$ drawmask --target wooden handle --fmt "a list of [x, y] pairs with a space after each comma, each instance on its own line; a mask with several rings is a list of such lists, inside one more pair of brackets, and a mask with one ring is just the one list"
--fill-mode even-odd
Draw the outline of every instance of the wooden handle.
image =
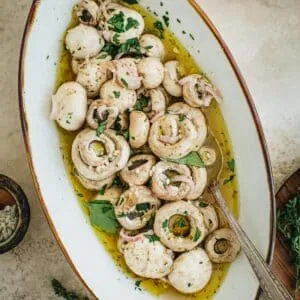
[[275, 276], [254, 245], [250, 240], [247, 235], [238, 223], [232, 214], [225, 201], [218, 187], [215, 185], [210, 188], [216, 200], [224, 214], [227, 218], [232, 229], [235, 233], [241, 245], [243, 251], [247, 257], [260, 283], [260, 285], [264, 293], [264, 298], [272, 300], [293, 300], [293, 299], [287, 290], [279, 280]]

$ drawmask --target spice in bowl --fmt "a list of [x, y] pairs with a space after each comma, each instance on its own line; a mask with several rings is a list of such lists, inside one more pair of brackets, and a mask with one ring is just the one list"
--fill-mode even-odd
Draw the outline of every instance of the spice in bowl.
[[7, 205], [3, 208], [5, 209], [0, 210], [0, 243], [1, 243], [7, 240], [12, 236], [16, 229], [18, 222], [18, 217], [17, 206], [15, 205], [11, 206]]

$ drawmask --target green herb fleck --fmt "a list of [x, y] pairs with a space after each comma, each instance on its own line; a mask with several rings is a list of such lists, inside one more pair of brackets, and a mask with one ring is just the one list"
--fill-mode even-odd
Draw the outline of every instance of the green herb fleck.
[[116, 56], [118, 52], [118, 48], [115, 44], [108, 42], [104, 45], [104, 46], [102, 50], [102, 51], [107, 53], [113, 57], [115, 57]]
[[197, 152], [191, 152], [186, 156], [179, 159], [173, 160], [170, 161], [175, 162], [179, 164], [183, 164], [185, 165], [197, 167], [201, 168], [204, 167], [204, 164], [201, 158]]
[[158, 20], [156, 21], [155, 21], [153, 25], [155, 26], [153, 27], [159, 31], [159, 33], [160, 38], [162, 38], [164, 37], [164, 27], [162, 22]]
[[98, 137], [105, 131], [106, 127], [106, 121], [102, 121], [104, 122], [99, 122], [98, 127], [96, 130], [96, 134]]
[[167, 219], [165, 219], [162, 224], [162, 229], [163, 227], [164, 231], [166, 231], [169, 225], [169, 220]]
[[104, 195], [107, 187], [107, 185], [104, 185], [99, 192], [100, 195]]
[[120, 43], [120, 34], [116, 33], [113, 35], [113, 39], [112, 39], [115, 44], [119, 45]]
[[121, 81], [126, 88], [128, 88], [128, 84], [126, 80], [123, 78], [121, 78]]
[[77, 193], [77, 196], [82, 198], [84, 195], [81, 193]]
[[119, 98], [121, 94], [119, 91], [113, 91], [113, 93], [115, 97], [115, 98]]
[[177, 18], [176, 21], [180, 24], [181, 24], [181, 20]]
[[295, 265], [296, 271], [296, 289], [299, 289], [300, 285], [300, 196], [295, 196], [288, 200], [288, 201], [283, 207], [278, 210], [277, 215], [277, 229], [282, 233], [283, 237], [289, 248], [290, 252], [290, 256]]
[[197, 226], [196, 232], [193, 239], [194, 242], [198, 241], [201, 236], [201, 232], [198, 228]]
[[235, 161], [236, 160], [232, 159], [231, 160], [227, 162], [228, 167], [232, 173], [233, 172], [235, 171]]
[[145, 235], [145, 236], [149, 241], [151, 243], [155, 243], [153, 242], [158, 241], [161, 239], [157, 236], [155, 235]]
[[103, 53], [96, 58], [100, 59], [104, 59], [110, 54], [107, 53]]
[[116, 218], [115, 214], [114, 209], [111, 203], [107, 201], [90, 201], [88, 204], [90, 215], [90, 219], [91, 225], [97, 228], [99, 228], [109, 233], [115, 234], [116, 233], [119, 226], [119, 224]]
[[194, 40], [195, 40], [194, 36], [190, 33], [189, 35], [193, 41]]
[[167, 28], [168, 26], [169, 28], [169, 23], [170, 19], [167, 15], [164, 15], [163, 18], [164, 22]]
[[114, 32], [120, 33], [124, 32], [124, 14], [121, 10], [119, 13], [112, 16], [107, 22], [110, 26], [110, 29], [116, 31]]
[[139, 290], [140, 291], [141, 291], [141, 287], [140, 286], [142, 281], [140, 280], [136, 280], [135, 283], [135, 289]]
[[139, 24], [140, 23], [136, 20], [130, 17], [127, 19], [127, 23], [125, 29], [126, 31], [131, 29], [132, 28], [138, 28]]
[[235, 176], [233, 173], [232, 175], [229, 175], [231, 176], [223, 181], [223, 185], [225, 185], [232, 181], [234, 181], [232, 180], [236, 177]]
[[134, 106], [134, 109], [137, 110], [142, 111], [143, 109], [144, 108], [148, 106], [150, 99], [150, 97], [147, 97], [143, 95], [141, 95], [137, 101]]
[[128, 4], [138, 4], [138, 0], [121, 0], [124, 2]]
[[185, 120], [186, 116], [181, 114], [179, 116], [179, 121], [181, 122]]
[[136, 209], [138, 212], [142, 211], [146, 211], [150, 209], [150, 204], [148, 203], [139, 203], [137, 204], [136, 205]]
[[177, 226], [182, 228], [186, 226], [186, 224], [184, 218], [183, 219], [182, 217], [178, 219], [176, 223], [176, 227]]
[[204, 208], [208, 206], [208, 203], [200, 201], [199, 203], [199, 207], [200, 207]]
[[147, 45], [149, 46], [144, 47], [144, 49], [149, 50], [153, 48], [153, 46], [151, 45]]

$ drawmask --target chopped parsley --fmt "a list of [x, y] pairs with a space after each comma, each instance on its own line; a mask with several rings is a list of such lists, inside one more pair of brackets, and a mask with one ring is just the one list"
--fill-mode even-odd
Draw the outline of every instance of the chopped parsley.
[[124, 130], [123, 132], [123, 130], [119, 130], [118, 132], [117, 130], [117, 135], [120, 135], [123, 136], [128, 142], [129, 138], [129, 134], [128, 130]]
[[112, 25], [108, 28], [118, 33], [120, 33], [124, 32], [124, 24], [125, 20], [124, 18], [124, 14], [121, 10], [119, 13], [112, 16], [107, 22], [110, 25]]
[[235, 171], [235, 161], [236, 160], [232, 159], [231, 160], [227, 162], [228, 167], [232, 173], [233, 172]]
[[195, 40], [194, 36], [190, 33], [189, 35], [193, 41], [194, 40]]
[[201, 236], [201, 232], [197, 227], [196, 232], [193, 239], [194, 242], [198, 241]]
[[137, 204], [136, 205], [136, 209], [138, 212], [142, 211], [146, 211], [150, 209], [150, 204], [148, 203], [139, 203]]
[[128, 84], [126, 80], [123, 78], [121, 78], [121, 81], [123, 85], [127, 88], [128, 88]]
[[158, 20], [156, 21], [155, 21], [153, 25], [155, 29], [159, 31], [159, 35], [161, 39], [162, 38], [164, 37], [164, 27], [162, 22]]
[[232, 175], [229, 175], [231, 176], [223, 181], [223, 185], [225, 185], [232, 181], [234, 181], [232, 180], [236, 177], [235, 176], [233, 173]]
[[179, 121], [181, 122], [185, 120], [186, 116], [181, 114], [179, 116]]
[[145, 237], [150, 241], [148, 242], [153, 243], [160, 240], [160, 238], [158, 236], [154, 235], [145, 235]]
[[98, 137], [105, 131], [106, 127], [106, 121], [102, 121], [104, 122], [99, 122], [98, 127], [96, 130], [96, 134]]
[[162, 229], [163, 227], [164, 231], [166, 231], [169, 225], [169, 220], [167, 219], [165, 219], [162, 224]]
[[208, 206], [209, 205], [205, 202], [200, 201], [199, 203], [199, 207], [200, 207], [204, 208]]
[[178, 18], [175, 20], [180, 24], [181, 24], [181, 20]]
[[133, 39], [128, 39], [125, 43], [121, 44], [117, 52], [120, 53], [124, 54], [128, 54], [132, 56], [142, 56], [141, 49], [139, 42], [137, 38], [131, 38]]
[[186, 226], [186, 224], [184, 218], [181, 217], [181, 219], [180, 217], [176, 223], [176, 227], [177, 226], [182, 228]]
[[136, 280], [135, 283], [135, 289], [139, 289], [137, 290], [141, 291], [141, 287], [140, 286], [142, 281], [140, 280]]
[[120, 34], [116, 33], [113, 35], [113, 39], [112, 39], [115, 44], [120, 45]]
[[113, 93], [115, 97], [115, 98], [119, 98], [121, 94], [119, 91], [113, 91]]
[[137, 110], [142, 111], [143, 109], [144, 108], [148, 106], [150, 99], [150, 97], [147, 97], [143, 95], [141, 95], [137, 101], [134, 106], [134, 109]]
[[168, 26], [169, 28], [169, 23], [170, 19], [167, 15], [164, 15], [163, 18], [164, 22], [167, 28]]
[[153, 48], [153, 46], [151, 45], [147, 45], [149, 46], [144, 47], [144, 49], [149, 50]]
[[107, 185], [105, 185], [100, 189], [99, 193], [100, 195], [104, 195], [107, 187]]
[[104, 46], [102, 50], [102, 51], [107, 53], [113, 57], [115, 57], [118, 53], [118, 48], [115, 44], [108, 42], [104, 45]]
[[127, 23], [125, 29], [126, 31], [131, 29], [132, 28], [138, 28], [139, 24], [140, 23], [136, 20], [130, 17], [127, 19]]

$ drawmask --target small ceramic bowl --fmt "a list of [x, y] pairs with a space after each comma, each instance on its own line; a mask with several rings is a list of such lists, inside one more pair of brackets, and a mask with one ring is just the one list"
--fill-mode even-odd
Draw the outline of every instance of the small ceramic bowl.
[[22, 241], [27, 231], [29, 225], [30, 217], [30, 209], [28, 201], [26, 196], [21, 187], [15, 182], [11, 179], [4, 175], [0, 174], [0, 209], [3, 209], [6, 205], [11, 206], [16, 205], [17, 209], [18, 220], [17, 225], [12, 235], [7, 239], [0, 243], [0, 254], [5, 253], [14, 248]]

